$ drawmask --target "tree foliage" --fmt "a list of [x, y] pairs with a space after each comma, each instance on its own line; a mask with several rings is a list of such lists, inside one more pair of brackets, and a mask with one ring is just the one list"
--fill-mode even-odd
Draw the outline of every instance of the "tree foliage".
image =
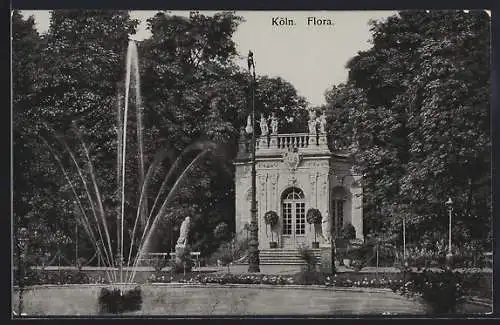
[[384, 21], [372, 22], [373, 45], [369, 50], [361, 52], [348, 63], [349, 77], [347, 84], [332, 88], [326, 94], [328, 114], [338, 125], [330, 124], [330, 139], [343, 138], [351, 148], [357, 161], [359, 172], [364, 175], [365, 220], [374, 231], [390, 225], [400, 227], [402, 216], [407, 218], [408, 226], [417, 238], [427, 229], [447, 229], [447, 214], [444, 202], [451, 196], [454, 201], [454, 225], [458, 241], [473, 237], [484, 238], [491, 226], [490, 171], [491, 144], [489, 123], [490, 53], [490, 19], [483, 11], [402, 11]]
[[[131, 19], [127, 11], [113, 10], [53, 10], [49, 30], [41, 39], [35, 32], [33, 19], [24, 20], [16, 11], [13, 15], [15, 143], [15, 158], [19, 165], [15, 172], [15, 212], [18, 217], [33, 216], [29, 223], [39, 233], [61, 230], [61, 238], [75, 240], [74, 226], [86, 214], [95, 228], [94, 211], [98, 210], [97, 194], [92, 181], [93, 174], [100, 192], [113, 248], [116, 249], [117, 219], [121, 199], [117, 151], [121, 127], [118, 112], [123, 113], [125, 89], [125, 66], [129, 35], [134, 34], [138, 22]], [[157, 200], [151, 217], [159, 216], [158, 234], [151, 246], [153, 250], [166, 251], [172, 249], [181, 222], [187, 216], [191, 216], [190, 244], [205, 255], [215, 251], [220, 244], [212, 232], [222, 221], [234, 232], [234, 189], [232, 159], [236, 155], [239, 132], [249, 114], [252, 82], [249, 73], [232, 63], [238, 54], [232, 36], [243, 19], [230, 12], [220, 12], [210, 17], [194, 11], [186, 18], [160, 12], [148, 20], [151, 37], [138, 43], [144, 123], [144, 157], [146, 169], [155, 164], [145, 197], [146, 206], [150, 211]], [[255, 91], [255, 109], [269, 117], [273, 111], [279, 119], [281, 133], [297, 130], [303, 131], [307, 104], [291, 84], [280, 78], [258, 76]], [[125, 161], [125, 248], [128, 252], [141, 191], [137, 138], [139, 126], [134, 113], [140, 108], [132, 91], [129, 106], [130, 119], [127, 123], [127, 147]], [[88, 238], [84, 251], [92, 255], [88, 247], [99, 238]], [[53, 247], [53, 240], [44, 244], [37, 238], [38, 246]], [[164, 210], [159, 209], [169, 192], [171, 194]], [[169, 171], [173, 177], [161, 187]], [[198, 159], [189, 169], [185, 169], [194, 159]], [[84, 233], [84, 224], [78, 223]], [[89, 160], [94, 167], [90, 171]]]

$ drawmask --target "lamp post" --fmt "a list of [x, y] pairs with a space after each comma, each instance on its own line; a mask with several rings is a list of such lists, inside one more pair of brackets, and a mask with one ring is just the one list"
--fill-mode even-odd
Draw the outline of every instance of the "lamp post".
[[246, 131], [247, 133], [251, 133], [252, 137], [251, 144], [251, 163], [252, 167], [251, 172], [251, 187], [252, 191], [250, 212], [251, 214], [250, 232], [249, 251], [249, 263], [248, 272], [260, 272], [259, 264], [260, 264], [258, 244], [259, 246], [258, 237], [257, 208], [256, 205], [256, 163], [255, 159], [256, 149], [256, 138], [254, 129], [255, 121], [255, 86], [256, 82], [255, 69], [255, 65], [252, 51], [249, 51], [248, 58], [248, 68], [252, 78], [251, 86], [252, 90], [252, 108], [251, 119], [248, 121], [252, 123], [247, 124]]
[[446, 207], [447, 206], [449, 218], [448, 232], [448, 252], [446, 256], [446, 258], [447, 266], [451, 268], [452, 266], [452, 260], [453, 256], [452, 251], [452, 244], [451, 240], [452, 232], [452, 220], [453, 202], [450, 196], [449, 198], [445, 203]]
[[18, 262], [19, 280], [19, 296], [18, 309], [18, 313], [21, 317], [23, 314], [23, 304], [24, 284], [25, 270], [24, 266], [25, 262], [25, 257], [26, 245], [28, 241], [28, 231], [26, 227], [20, 227], [18, 231], [18, 247], [19, 251], [18, 253], [19, 258]]

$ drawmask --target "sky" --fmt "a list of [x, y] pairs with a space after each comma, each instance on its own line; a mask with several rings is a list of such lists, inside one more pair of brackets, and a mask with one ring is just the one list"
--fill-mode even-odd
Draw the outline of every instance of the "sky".
[[[372, 19], [380, 20], [397, 13], [394, 11], [237, 11], [236, 14], [245, 18], [233, 36], [239, 55], [237, 63], [246, 68], [246, 56], [249, 50], [253, 51], [256, 70], [257, 75], [279, 76], [293, 84], [297, 90], [299, 95], [304, 96], [311, 106], [318, 106], [325, 103], [324, 92], [332, 86], [346, 81], [348, 72], [345, 66], [349, 59], [353, 57], [360, 51], [370, 48], [371, 35], [368, 22]], [[49, 27], [50, 15], [49, 11], [27, 11], [21, 11], [25, 18], [33, 14], [39, 33], [46, 32]], [[153, 16], [158, 11], [131, 11], [132, 18], [139, 19], [141, 23], [135, 38], [140, 39], [146, 38], [150, 35], [146, 27], [146, 19]], [[331, 25], [313, 25], [313, 16], [318, 21], [331, 21]], [[171, 11], [172, 14], [187, 16], [190, 12], [184, 11]], [[290, 23], [286, 25], [273, 25], [273, 17], [275, 23], [279, 24], [282, 18]], [[204, 14], [213, 15], [213, 11], [203, 12]]]

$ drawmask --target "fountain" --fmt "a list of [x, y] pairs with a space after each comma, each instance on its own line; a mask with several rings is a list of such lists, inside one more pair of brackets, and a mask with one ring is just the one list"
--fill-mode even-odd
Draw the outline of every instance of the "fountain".
[[[81, 212], [80, 219], [99, 256], [103, 259], [106, 269], [106, 275], [112, 288], [102, 288], [99, 298], [99, 304], [102, 313], [119, 313], [140, 309], [141, 303], [141, 291], [139, 286], [129, 290], [130, 285], [135, 285], [134, 281], [138, 265], [144, 254], [149, 251], [152, 237], [160, 219], [165, 213], [168, 203], [176, 192], [190, 169], [199, 161], [216, 148], [212, 142], [197, 142], [187, 147], [173, 163], [162, 183], [152, 206], [148, 209], [146, 196], [148, 189], [158, 165], [168, 157], [168, 150], [164, 150], [158, 153], [145, 174], [143, 134], [143, 110], [140, 89], [140, 81], [137, 45], [135, 40], [130, 39], [127, 50], [124, 101], [123, 105], [117, 105], [117, 181], [120, 206], [117, 215], [117, 245], [116, 249], [118, 261], [115, 263], [108, 224], [89, 151], [78, 129], [75, 126], [76, 134], [86, 159], [87, 171], [91, 181], [87, 181], [83, 167], [79, 165], [77, 157], [63, 137], [50, 127], [46, 125], [68, 154], [76, 170], [88, 201], [93, 219], [88, 215], [78, 194], [75, 183], [64, 166], [59, 156], [45, 138], [40, 137], [56, 161], [72, 191], [77, 205]], [[125, 273], [124, 257], [125, 199], [126, 184], [127, 130], [128, 119], [131, 114], [129, 109], [131, 89], [135, 97], [135, 113], [140, 192], [136, 214], [131, 236], [131, 240]], [[175, 172], [181, 168], [186, 155], [195, 150], [199, 152], [184, 169], [177, 178], [164, 199], [162, 195], [175, 175]], [[137, 252], [133, 258], [132, 254], [134, 243], [138, 245]]]

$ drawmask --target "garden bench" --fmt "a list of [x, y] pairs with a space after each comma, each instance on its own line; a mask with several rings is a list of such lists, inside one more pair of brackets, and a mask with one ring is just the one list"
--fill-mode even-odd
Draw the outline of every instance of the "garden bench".
[[[196, 267], [200, 268], [200, 261], [199, 257], [201, 256], [201, 252], [191, 252], [190, 255], [195, 258], [195, 263]], [[175, 252], [171, 252], [170, 255], [171, 259], [175, 259], [176, 254]]]
[[153, 263], [159, 257], [163, 257], [166, 259], [168, 255], [168, 253], [146, 253], [140, 260], [140, 262], [146, 262]]

